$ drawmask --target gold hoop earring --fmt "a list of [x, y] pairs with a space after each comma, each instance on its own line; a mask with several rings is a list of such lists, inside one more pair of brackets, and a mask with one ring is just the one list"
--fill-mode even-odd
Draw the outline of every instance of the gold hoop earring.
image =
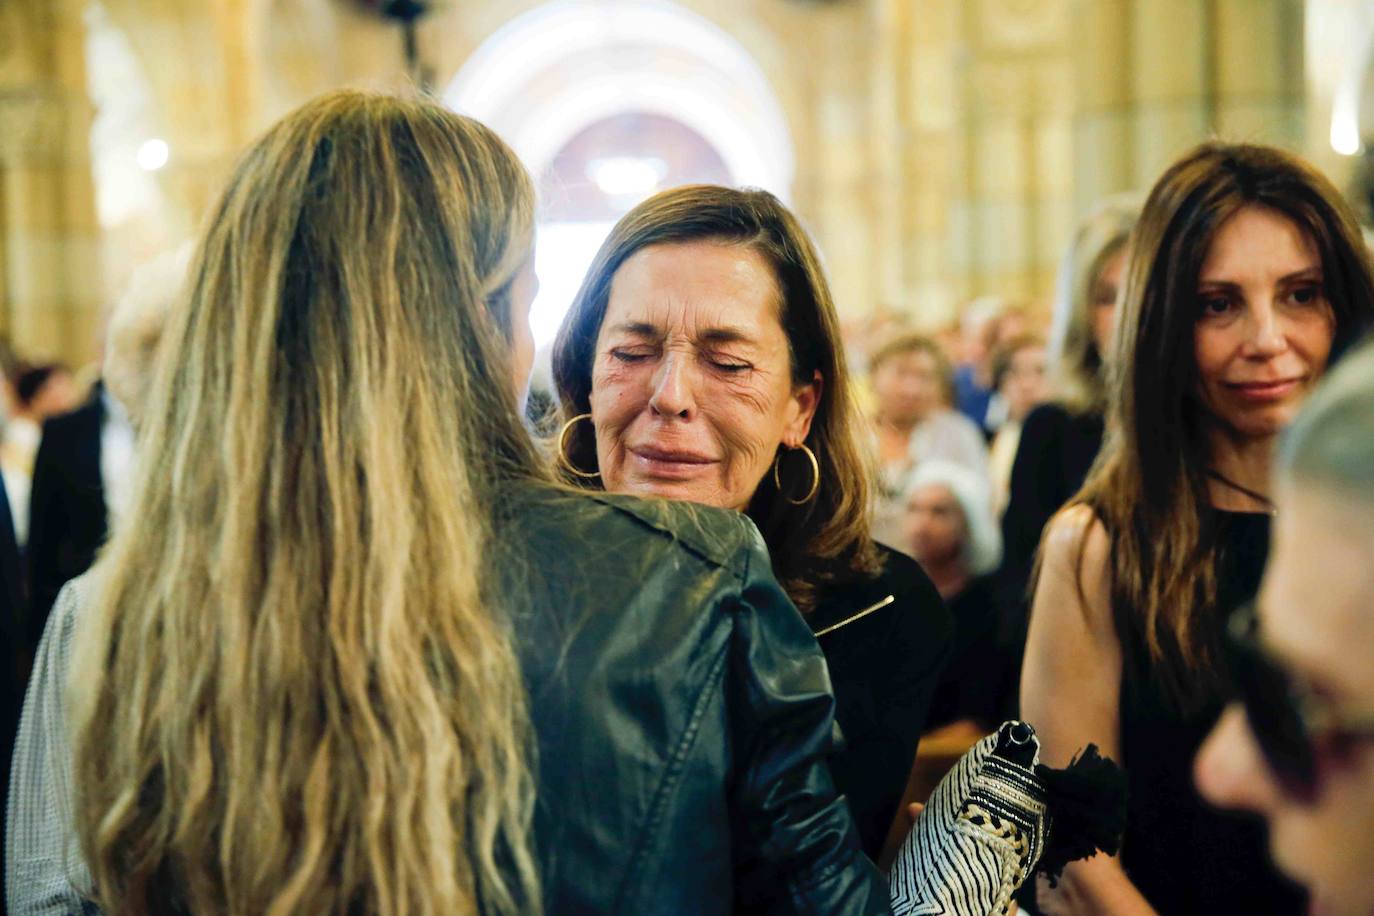
[[600, 476], [599, 472], [585, 472], [575, 466], [567, 455], [567, 440], [568, 434], [576, 423], [584, 419], [590, 420], [593, 416], [589, 413], [584, 413], [576, 416], [565, 423], [559, 434], [557, 445], [557, 460], [560, 467], [571, 474], [584, 479], [594, 479]]
[[[813, 475], [813, 481], [805, 496], [799, 500], [788, 497], [783, 497], [792, 505], [800, 506], [809, 503], [818, 493], [821, 477], [818, 459], [815, 454], [804, 442], [803, 443], [791, 451], [802, 451], [809, 461]], [[773, 479], [777, 490], [782, 494], [782, 487], [780, 477], [780, 462], [783, 452], [779, 451], [773, 464]]]

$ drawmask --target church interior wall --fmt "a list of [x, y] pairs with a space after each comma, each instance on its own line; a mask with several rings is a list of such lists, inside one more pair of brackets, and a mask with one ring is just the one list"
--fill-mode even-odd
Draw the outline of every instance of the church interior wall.
[[[1343, 19], [1361, 15], [1350, 0], [975, 0], [677, 0], [678, 6], [724, 30], [752, 55], [777, 97], [796, 157], [789, 198], [821, 246], [841, 310], [849, 320], [880, 308], [908, 312], [927, 327], [946, 323], [969, 297], [996, 294], [1038, 309], [1048, 309], [1057, 263], [1076, 218], [1106, 193], [1145, 189], [1169, 160], [1208, 135], [1275, 142], [1307, 153], [1341, 180], [1351, 165], [1329, 145], [1331, 63], [1325, 53], [1308, 67], [1314, 19], [1329, 42]], [[130, 264], [193, 233], [242, 146], [281, 114], [322, 90], [345, 85], [397, 90], [409, 84], [399, 28], [343, 0], [99, 0], [111, 24], [125, 35], [146, 80], [156, 127], [171, 153], [154, 177], [159, 195], [143, 218], [105, 227], [97, 217], [89, 136], [95, 112], [86, 89], [85, 0], [8, 0], [0, 15], [0, 230], [3, 234], [0, 332], [25, 351], [83, 362], [97, 356], [99, 314], [117, 294]], [[541, 0], [466, 0], [444, 5], [418, 26], [418, 49], [427, 82], [441, 92], [488, 38], [519, 16], [541, 7]]]

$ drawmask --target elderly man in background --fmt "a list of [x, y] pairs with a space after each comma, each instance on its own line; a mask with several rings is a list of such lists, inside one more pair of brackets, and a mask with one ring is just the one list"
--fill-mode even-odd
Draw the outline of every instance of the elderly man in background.
[[109, 316], [101, 383], [85, 406], [46, 421], [34, 466], [30, 513], [28, 561], [32, 602], [22, 637], [30, 654], [41, 636], [50, 607], [64, 583], [84, 572], [93, 561], [124, 501], [134, 449], [133, 417], [140, 408], [153, 356], [167, 317], [183, 286], [190, 255], [189, 244], [160, 255], [138, 269]]
[[1202, 794], [1217, 805], [1260, 812], [1269, 822], [1271, 849], [1278, 866], [1311, 889], [1314, 913], [1366, 915], [1374, 911], [1374, 716], [1374, 448], [1374, 346], [1367, 345], [1344, 362], [1306, 406], [1290, 430], [1279, 453], [1274, 498], [1279, 505], [1269, 563], [1255, 612], [1241, 611], [1228, 629], [1228, 649], [1241, 696], [1222, 718], [1198, 756], [1195, 775]]

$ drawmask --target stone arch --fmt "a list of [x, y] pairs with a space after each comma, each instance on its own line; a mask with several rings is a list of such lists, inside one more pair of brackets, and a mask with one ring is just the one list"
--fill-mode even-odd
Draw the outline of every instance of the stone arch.
[[795, 173], [795, 153], [784, 109], [758, 63], [744, 46], [708, 19], [666, 0], [554, 0], [510, 20], [483, 43], [458, 72], [442, 95], [446, 103], [491, 125], [509, 141], [531, 171], [539, 175], [559, 149], [584, 126], [623, 111], [636, 110], [671, 116], [700, 133], [721, 153], [736, 183], [764, 187], [787, 200]]

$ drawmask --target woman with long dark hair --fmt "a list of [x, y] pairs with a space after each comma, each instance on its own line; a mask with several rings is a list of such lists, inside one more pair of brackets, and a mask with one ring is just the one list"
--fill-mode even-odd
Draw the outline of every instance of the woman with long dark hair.
[[1184, 156], [1156, 183], [1134, 232], [1112, 360], [1107, 443], [1083, 489], [1046, 530], [1022, 679], [1022, 710], [1041, 726], [1049, 762], [1062, 761], [1085, 741], [1095, 741], [1124, 763], [1130, 782], [1130, 820], [1120, 860], [1101, 857], [1071, 866], [1051, 902], [1093, 913], [1291, 912], [1301, 907], [1299, 894], [1270, 870], [1260, 829], [1205, 808], [1189, 781], [1192, 757], [1220, 711], [1229, 686], [1217, 652], [1225, 613], [1254, 595], [1263, 568], [1270, 518], [1278, 509], [1266, 493], [1275, 441], [1331, 361], [1369, 325], [1374, 312], [1374, 281], [1355, 221], [1330, 182], [1295, 156], [1260, 146], [1207, 144]]

